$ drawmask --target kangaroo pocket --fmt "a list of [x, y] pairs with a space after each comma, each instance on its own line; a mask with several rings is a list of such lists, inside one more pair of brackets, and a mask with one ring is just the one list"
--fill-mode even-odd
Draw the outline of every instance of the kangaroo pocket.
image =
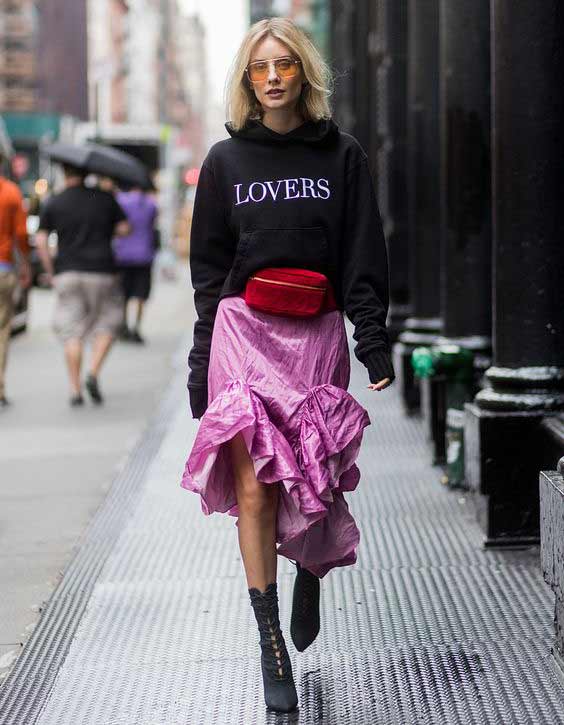
[[329, 258], [326, 236], [323, 227], [310, 227], [306, 228], [278, 229], [258, 229], [241, 233], [237, 252], [228, 282], [229, 289], [238, 290], [243, 288], [248, 277], [257, 270], [266, 267], [293, 267], [313, 270], [327, 275]]

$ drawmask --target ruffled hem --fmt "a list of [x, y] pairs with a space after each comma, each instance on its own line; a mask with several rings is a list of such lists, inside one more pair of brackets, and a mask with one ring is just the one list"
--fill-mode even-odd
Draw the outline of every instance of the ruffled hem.
[[371, 423], [367, 411], [345, 390], [329, 384], [314, 387], [308, 391], [297, 412], [298, 430], [293, 445], [272, 422], [258, 394], [243, 380], [233, 380], [211, 402], [201, 420], [197, 435], [185, 468], [181, 486], [200, 495], [204, 513], [223, 512], [238, 516], [233, 476], [228, 448], [223, 445], [238, 433], [242, 434], [251, 457], [257, 479], [266, 484], [281, 482], [277, 527], [278, 553], [298, 562], [320, 577], [332, 568], [355, 563], [359, 533], [342, 494], [355, 489], [360, 476], [356, 463], [364, 428]]

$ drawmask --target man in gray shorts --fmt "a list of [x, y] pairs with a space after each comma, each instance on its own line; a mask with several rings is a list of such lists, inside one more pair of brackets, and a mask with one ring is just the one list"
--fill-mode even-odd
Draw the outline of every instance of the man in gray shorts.
[[[72, 406], [83, 405], [81, 374], [84, 340], [89, 335], [93, 336], [92, 355], [89, 372], [85, 381], [85, 386], [94, 403], [101, 404], [103, 400], [98, 383], [98, 375], [122, 322], [123, 303], [120, 281], [115, 265], [112, 250], [113, 236], [126, 236], [131, 231], [123, 211], [112, 194], [99, 189], [85, 187], [83, 171], [66, 166], [65, 171], [65, 190], [49, 199], [42, 210], [36, 242], [41, 261], [55, 289], [57, 298], [54, 319], [54, 328], [64, 347], [72, 394], [70, 401]], [[53, 231], [58, 235], [57, 255], [53, 264], [48, 248], [48, 234]]]

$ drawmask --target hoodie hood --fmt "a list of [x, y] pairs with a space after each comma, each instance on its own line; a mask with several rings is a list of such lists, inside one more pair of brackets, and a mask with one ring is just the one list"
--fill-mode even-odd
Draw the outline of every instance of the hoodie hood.
[[291, 131], [284, 134], [278, 133], [267, 127], [259, 120], [249, 120], [241, 130], [235, 131], [229, 122], [224, 125], [231, 137], [267, 144], [290, 143], [302, 143], [315, 146], [330, 146], [337, 140], [339, 133], [338, 127], [331, 118], [318, 121], [307, 121]]

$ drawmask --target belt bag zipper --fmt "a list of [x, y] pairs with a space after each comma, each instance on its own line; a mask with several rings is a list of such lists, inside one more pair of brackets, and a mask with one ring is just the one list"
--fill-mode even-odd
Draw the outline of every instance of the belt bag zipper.
[[261, 277], [255, 276], [251, 276], [251, 279], [263, 282], [268, 284], [272, 284], [290, 287], [313, 290], [324, 293], [327, 289], [313, 286], [305, 285], [294, 283], [275, 280], [266, 279]]

